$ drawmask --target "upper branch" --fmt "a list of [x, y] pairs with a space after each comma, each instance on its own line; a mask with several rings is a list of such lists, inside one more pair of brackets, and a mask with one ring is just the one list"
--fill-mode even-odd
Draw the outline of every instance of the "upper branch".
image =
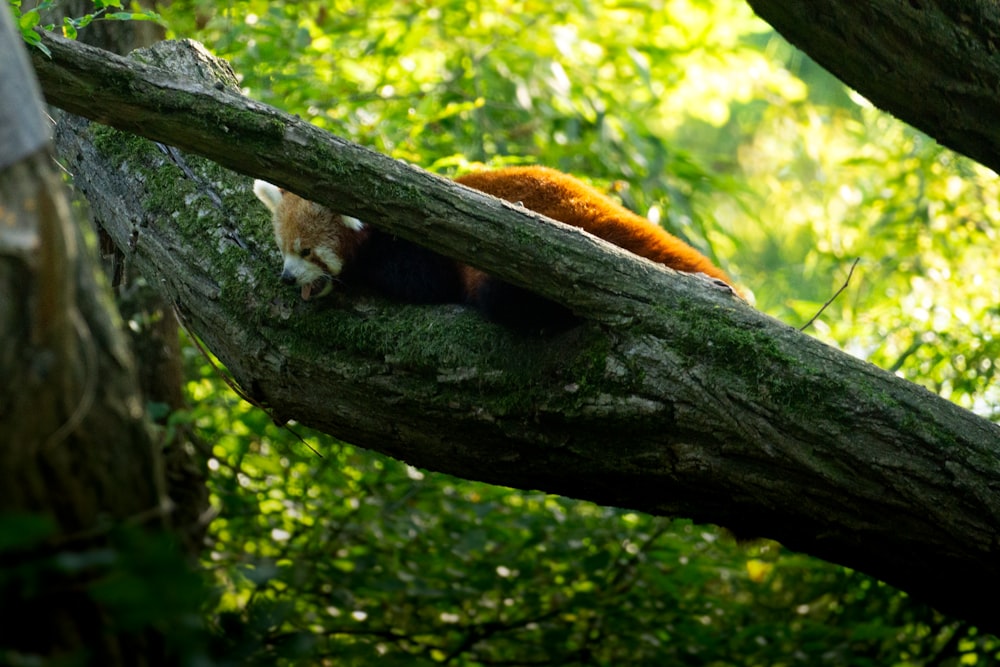
[[1000, 172], [1000, 125], [996, 122], [998, 107], [996, 90], [1000, 90], [1000, 4], [989, 0], [881, 0], [877, 2], [858, 2], [854, 0], [747, 0], [754, 10], [792, 43], [877, 106], [916, 127], [948, 147]]

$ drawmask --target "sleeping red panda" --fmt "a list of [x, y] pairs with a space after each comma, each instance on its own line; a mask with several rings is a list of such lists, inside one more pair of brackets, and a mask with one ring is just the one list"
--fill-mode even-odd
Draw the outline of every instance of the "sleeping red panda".
[[323, 297], [332, 290], [334, 280], [367, 284], [392, 298], [413, 303], [461, 302], [459, 266], [455, 260], [440, 255], [418, 245], [365, 225], [355, 218], [335, 213], [322, 205], [307, 200], [264, 181], [258, 180], [254, 182], [254, 193], [272, 212], [273, 229], [278, 247], [283, 256], [282, 283], [300, 286], [302, 300]]
[[[275, 237], [283, 256], [282, 282], [300, 285], [303, 300], [327, 295], [334, 279], [355, 280], [370, 285], [390, 297], [413, 303], [465, 302], [474, 305], [489, 319], [512, 326], [537, 329], [561, 328], [575, 321], [568, 309], [470, 267], [366, 225], [355, 218], [339, 214], [258, 179], [254, 185], [254, 192], [272, 212]], [[644, 218], [624, 208], [575, 178], [545, 167], [514, 167], [469, 174], [455, 179], [459, 183], [520, 205], [559, 221], [584, 230], [622, 248], [682, 272], [705, 274], [733, 286], [730, 278], [695, 249]]]

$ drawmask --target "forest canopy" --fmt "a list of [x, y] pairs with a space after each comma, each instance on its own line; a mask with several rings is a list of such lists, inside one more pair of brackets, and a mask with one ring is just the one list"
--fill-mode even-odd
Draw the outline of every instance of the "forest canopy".
[[[244, 93], [388, 155], [448, 176], [481, 164], [543, 164], [579, 175], [702, 250], [752, 292], [756, 308], [794, 326], [805, 325], [851, 276], [846, 289], [811, 325], [809, 333], [995, 421], [1000, 399], [994, 382], [1000, 293], [996, 244], [1000, 215], [995, 174], [882, 113], [782, 40], [743, 3], [684, 0], [650, 4], [567, 2], [328, 3], [216, 2], [194, 0], [158, 8], [171, 36], [195, 38], [232, 64]], [[480, 484], [423, 471], [295, 426], [284, 430], [230, 391], [191, 340], [184, 339], [188, 409], [171, 414], [166, 429], [192, 426], [206, 444], [212, 505], [217, 509], [202, 559], [219, 594], [207, 612], [214, 626], [230, 629], [228, 650], [253, 665], [306, 659], [341, 664], [619, 664], [989, 664], [998, 654], [996, 639], [857, 572], [796, 554], [770, 541], [741, 546], [713, 527]]]

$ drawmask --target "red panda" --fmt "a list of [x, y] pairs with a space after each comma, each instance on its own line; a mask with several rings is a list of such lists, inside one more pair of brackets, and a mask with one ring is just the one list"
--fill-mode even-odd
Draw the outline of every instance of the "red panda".
[[281, 282], [300, 286], [303, 301], [324, 296], [332, 290], [334, 280], [367, 284], [389, 297], [411, 303], [441, 303], [462, 301], [460, 268], [457, 262], [418, 245], [365, 225], [355, 218], [335, 213], [321, 205], [307, 200], [264, 181], [258, 180], [254, 182], [254, 194], [271, 210], [274, 235], [283, 259]]
[[[537, 328], [560, 328], [576, 320], [568, 309], [467, 266], [411, 243], [368, 227], [355, 218], [342, 215], [262, 181], [255, 181], [254, 192], [272, 212], [275, 237], [283, 256], [282, 282], [300, 285], [303, 300], [327, 295], [334, 279], [356, 280], [370, 285], [390, 297], [414, 303], [463, 302], [476, 306], [488, 319], [516, 327]], [[572, 176], [545, 167], [514, 167], [468, 174], [457, 178], [456, 182], [517, 204], [566, 224], [578, 227], [622, 248], [682, 272], [702, 273], [733, 286], [731, 279], [695, 249], [644, 218], [624, 208]]]

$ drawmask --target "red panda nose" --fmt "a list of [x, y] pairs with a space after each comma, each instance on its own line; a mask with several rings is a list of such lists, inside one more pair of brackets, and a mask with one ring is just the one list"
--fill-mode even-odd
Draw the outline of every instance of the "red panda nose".
[[289, 271], [286, 270], [281, 273], [280, 279], [283, 284], [287, 285], [291, 285], [296, 283], [297, 281], [296, 277]]

